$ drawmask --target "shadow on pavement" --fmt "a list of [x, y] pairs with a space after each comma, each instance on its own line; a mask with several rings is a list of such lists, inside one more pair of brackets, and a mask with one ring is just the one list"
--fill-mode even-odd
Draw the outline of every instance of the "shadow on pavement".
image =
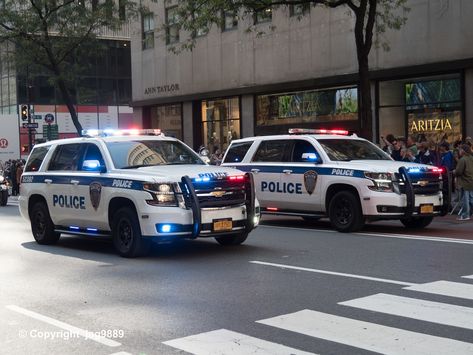
[[[460, 222], [456, 220], [457, 215], [448, 215], [441, 217], [436, 217], [428, 227], [422, 229], [408, 228], [404, 227], [400, 221], [396, 220], [379, 221], [367, 223], [360, 232], [371, 233], [382, 233], [425, 236], [432, 236], [448, 238], [459, 238], [473, 240], [473, 222]], [[298, 217], [268, 216], [264, 216], [261, 221], [262, 225], [270, 226], [315, 229], [334, 230], [327, 218], [312, 222], [305, 221]]]
[[[169, 243], [161, 244], [153, 243], [152, 247], [148, 255], [132, 260], [170, 260], [174, 261], [179, 260], [197, 259], [208, 260], [211, 258], [218, 258], [229, 255], [243, 255], [256, 253], [264, 248], [252, 245], [228, 246], [221, 246], [212, 238], [207, 239], [192, 240], [177, 240]], [[22, 243], [23, 247], [28, 249], [52, 254], [105, 263], [114, 264], [121, 264], [129, 259], [120, 257], [114, 249], [111, 239], [100, 238], [96, 239], [78, 236], [62, 235], [56, 245], [39, 245], [34, 241]]]

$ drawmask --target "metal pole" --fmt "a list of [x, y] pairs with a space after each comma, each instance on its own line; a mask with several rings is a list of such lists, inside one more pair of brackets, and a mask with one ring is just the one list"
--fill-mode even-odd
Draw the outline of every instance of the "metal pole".
[[29, 74], [29, 66], [27, 66], [26, 71], [26, 94], [27, 104], [28, 132], [28, 143], [29, 149], [28, 147], [28, 152], [31, 152], [33, 146], [32, 137], [32, 132], [30, 126], [29, 126], [31, 122], [30, 105], [30, 95]]

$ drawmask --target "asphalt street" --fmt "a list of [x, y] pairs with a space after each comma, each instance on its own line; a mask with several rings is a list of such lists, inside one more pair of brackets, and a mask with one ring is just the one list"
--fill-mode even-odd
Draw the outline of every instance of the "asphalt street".
[[222, 247], [212, 239], [179, 242], [155, 246], [149, 257], [125, 259], [115, 255], [111, 242], [64, 235], [56, 246], [41, 246], [35, 243], [28, 224], [19, 215], [17, 207], [14, 201], [0, 210], [0, 354], [174, 354], [184, 352], [199, 354], [367, 354], [374, 353], [400, 354], [473, 354], [473, 242], [471, 236], [473, 222], [457, 223], [452, 215], [438, 220], [422, 232], [404, 229], [397, 221], [369, 224], [361, 233], [343, 234], [331, 230], [325, 220], [311, 225], [294, 218], [267, 217], [241, 247]]

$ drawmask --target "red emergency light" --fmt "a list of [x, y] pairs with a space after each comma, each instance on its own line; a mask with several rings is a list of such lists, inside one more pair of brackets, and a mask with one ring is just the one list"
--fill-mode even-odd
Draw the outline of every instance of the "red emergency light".
[[318, 134], [339, 135], [348, 135], [349, 131], [348, 130], [336, 129], [318, 129], [298, 128], [292, 128], [294, 129], [289, 129], [289, 134]]

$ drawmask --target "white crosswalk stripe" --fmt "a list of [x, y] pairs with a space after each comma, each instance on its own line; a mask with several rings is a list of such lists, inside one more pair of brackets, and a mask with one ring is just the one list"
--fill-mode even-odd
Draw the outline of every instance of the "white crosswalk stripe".
[[302, 351], [279, 344], [263, 340], [239, 333], [224, 329], [222, 329], [208, 332], [163, 342], [165, 344], [192, 354], [201, 355], [248, 355], [246, 354], [269, 355], [311, 355], [312, 353]]
[[473, 285], [469, 284], [453, 282], [445, 281], [442, 280], [434, 282], [409, 286], [403, 288], [408, 290], [421, 292], [453, 297], [466, 299], [473, 300]]
[[304, 310], [298, 312], [258, 321], [260, 323], [322, 339], [385, 354], [473, 354], [473, 344], [455, 340], [380, 325], [310, 310]]
[[[407, 330], [306, 309], [304, 310], [257, 321], [257, 323], [365, 350], [386, 354], [473, 354], [473, 343]], [[337, 303], [340, 305], [427, 322], [473, 330], [473, 308], [446, 303], [382, 293], [372, 295]], [[165, 344], [196, 355], [229, 354], [311, 354], [281, 344], [224, 329], [221, 329], [163, 342]], [[406, 290], [473, 300], [473, 284], [444, 281], [437, 281], [423, 284], [414, 284], [403, 288]], [[462, 277], [473, 279], [473, 275]]]
[[473, 329], [473, 308], [459, 306], [411, 298], [403, 297], [380, 293], [370, 296], [338, 303], [342, 305], [389, 314], [399, 316], [441, 324], [469, 329]]

